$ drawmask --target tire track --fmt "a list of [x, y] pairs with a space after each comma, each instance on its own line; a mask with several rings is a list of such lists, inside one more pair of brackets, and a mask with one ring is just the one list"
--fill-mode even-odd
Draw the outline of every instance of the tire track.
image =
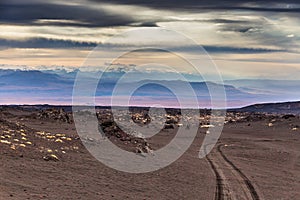
[[[259, 200], [261, 199], [253, 184], [247, 176], [230, 160], [226, 156], [222, 150], [223, 144], [219, 144], [214, 152], [211, 152], [212, 154], [205, 156], [212, 169], [215, 175], [216, 179], [215, 200], [221, 200], [242, 199], [246, 199]], [[223, 167], [226, 165], [227, 167]]]
[[219, 145], [218, 145], [217, 149], [220, 154], [225, 161], [239, 174], [244, 181], [244, 182], [248, 189], [251, 195], [253, 200], [260, 200], [260, 198], [254, 186], [248, 177], [237, 167], [233, 163], [233, 162], [228, 159], [223, 152], [221, 148], [222, 146], [222, 144], [221, 144]]
[[222, 180], [221, 176], [212, 160], [207, 156], [206, 157], [206, 158], [208, 161], [215, 175], [216, 179], [216, 187], [215, 196], [215, 200], [223, 200], [224, 195], [223, 188], [223, 178]]
[[[214, 158], [210, 158], [211, 156], [206, 153], [207, 156], [206, 157], [207, 160], [210, 165], [212, 170], [215, 175], [216, 179], [215, 200], [232, 200], [229, 187], [227, 183], [224, 175], [217, 164], [214, 160]], [[206, 146], [210, 145], [212, 144], [209, 144], [205, 146], [204, 151], [206, 152]]]

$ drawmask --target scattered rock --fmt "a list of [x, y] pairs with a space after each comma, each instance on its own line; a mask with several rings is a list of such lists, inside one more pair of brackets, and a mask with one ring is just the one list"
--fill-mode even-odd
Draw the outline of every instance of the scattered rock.
[[42, 158], [46, 161], [59, 161], [58, 157], [56, 155], [52, 154], [50, 155], [45, 156]]
[[141, 147], [139, 146], [137, 147], [136, 148], [135, 153], [142, 153], [143, 152]]
[[285, 119], [295, 118], [295, 115], [291, 114], [285, 114], [287, 115], [283, 115], [282, 118]]
[[272, 123], [268, 123], [268, 127], [273, 127], [275, 125]]
[[172, 124], [165, 124], [164, 127], [164, 129], [174, 129], [174, 125]]
[[201, 125], [201, 128], [207, 128], [216, 127], [213, 125], [208, 124], [209, 125]]
[[12, 143], [6, 140], [0, 140], [0, 143], [6, 144], [10, 145]]
[[63, 143], [63, 140], [59, 139], [56, 139], [55, 142], [59, 143]]

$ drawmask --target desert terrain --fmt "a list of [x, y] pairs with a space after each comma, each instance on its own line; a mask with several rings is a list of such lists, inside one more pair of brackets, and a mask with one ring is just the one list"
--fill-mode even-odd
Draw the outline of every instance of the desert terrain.
[[[277, 114], [255, 113], [239, 111], [228, 111], [222, 135], [211, 153], [203, 159], [199, 159], [198, 154], [204, 138], [208, 134], [206, 118], [209, 113], [204, 113], [195, 120], [202, 120], [196, 137], [189, 149], [176, 161], [167, 167], [153, 172], [138, 174], [125, 173], [109, 168], [94, 158], [86, 149], [76, 131], [70, 108], [56, 107], [2, 106], [0, 110], [0, 134], [1, 138], [0, 149], [0, 199], [136, 199], [240, 199], [300, 199], [300, 141], [300, 120], [297, 114]], [[147, 139], [139, 138], [125, 133], [118, 129], [110, 117], [109, 111], [105, 108], [98, 110], [99, 124], [103, 129], [108, 139], [122, 148], [135, 153], [151, 153], [165, 145], [173, 138], [178, 128], [180, 115], [177, 111], [170, 111], [166, 117], [164, 128], [159, 134]], [[132, 120], [136, 123], [148, 123], [150, 118], [138, 110], [133, 112]], [[92, 141], [94, 138], [85, 138]], [[190, 130], [186, 128], [187, 135]]]

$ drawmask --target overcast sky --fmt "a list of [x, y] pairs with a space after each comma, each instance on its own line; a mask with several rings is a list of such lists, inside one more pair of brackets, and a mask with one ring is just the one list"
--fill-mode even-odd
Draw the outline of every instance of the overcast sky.
[[[69, 68], [75, 68], [80, 67], [91, 50], [98, 45], [102, 45], [114, 35], [133, 29], [148, 27], [160, 27], [179, 32], [194, 40], [205, 48], [218, 67], [225, 79], [248, 78], [299, 79], [300, 75], [300, 58], [299, 54], [300, 40], [300, 2], [296, 0], [283, 1], [275, 0], [270, 3], [260, 0], [247, 1], [233, 0], [187, 0], [183, 1], [163, 0], [150, 0], [146, 1], [132, 0], [123, 1], [119, 0], [54, 0], [50, 1], [40, 0], [1, 0], [0, 5], [0, 64], [5, 68], [20, 68], [25, 66], [31, 68], [62, 66]], [[193, 48], [185, 47], [183, 43], [178, 44], [187, 53], [193, 53]], [[156, 53], [152, 56], [158, 64], [162, 56]], [[139, 64], [137, 59], [129, 59], [126, 64]]]

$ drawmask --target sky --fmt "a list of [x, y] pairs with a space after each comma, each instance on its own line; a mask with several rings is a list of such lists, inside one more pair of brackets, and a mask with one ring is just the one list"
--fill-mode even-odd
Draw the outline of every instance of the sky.
[[[300, 75], [299, 57], [300, 43], [300, 3], [296, 0], [281, 1], [277, 0], [271, 2], [259, 0], [246, 1], [234, 0], [188, 0], [184, 1], [160, 0], [150, 0], [146, 1], [130, 0], [125, 1], [117, 0], [53, 0], [49, 1], [39, 0], [0, 0], [0, 68], [29, 69], [49, 69], [57, 67], [62, 67], [66, 69], [76, 69], [85, 65], [86, 59], [97, 45], [102, 47], [102, 58], [97, 65], [102, 66], [111, 58], [110, 46], [119, 52], [124, 51], [124, 45], [134, 45], [138, 48], [142, 39], [147, 37], [147, 29], [158, 28], [174, 31], [190, 38], [207, 51], [212, 61], [216, 64], [221, 75], [225, 79], [255, 78], [268, 79], [297, 80]], [[156, 51], [146, 53], [157, 63], [167, 58], [171, 66], [177, 65], [177, 70], [192, 73], [184, 65], [180, 65], [172, 56]], [[120, 44], [110, 38], [123, 37], [126, 31], [141, 29], [141, 41], [131, 41], [131, 44]], [[186, 54], [198, 56], [194, 47], [186, 46], [184, 42], [177, 42], [175, 38], [169, 37], [153, 41], [153, 46], [160, 45], [163, 40], [169, 40]], [[141, 64], [138, 59], [146, 54], [140, 54], [136, 53], [126, 58], [118, 59], [119, 65], [134, 66]], [[97, 66], [84, 66], [89, 69]], [[159, 38], [161, 34], [157, 34], [154, 38]]]

